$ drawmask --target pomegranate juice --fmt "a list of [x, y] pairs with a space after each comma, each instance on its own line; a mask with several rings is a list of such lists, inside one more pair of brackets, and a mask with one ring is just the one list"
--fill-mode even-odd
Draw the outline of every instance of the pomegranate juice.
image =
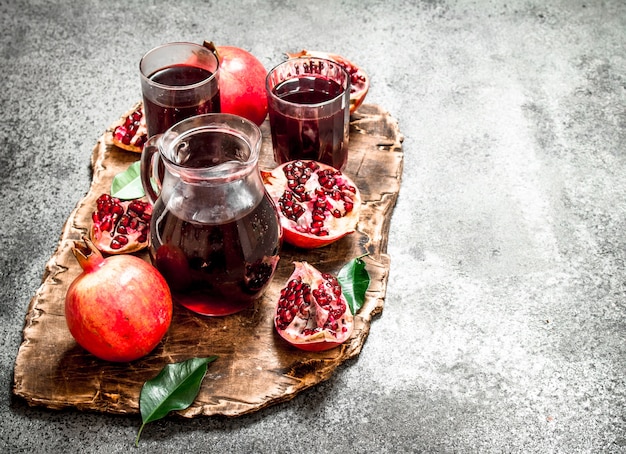
[[[297, 109], [290, 107], [284, 109], [275, 107], [270, 104], [269, 111], [276, 162], [281, 163], [297, 159], [314, 160], [328, 164], [338, 169], [342, 169], [347, 161], [348, 150], [345, 109], [340, 109], [334, 113], [324, 114], [322, 108], [319, 115], [314, 118], [304, 118], [296, 113]], [[286, 80], [278, 84], [273, 90], [274, 94], [280, 99], [289, 103], [300, 104], [306, 106], [327, 102], [339, 96], [342, 92], [341, 86], [333, 80], [317, 77], [302, 77]]]
[[[276, 216], [272, 200], [265, 195], [251, 212], [238, 219], [219, 225], [202, 224], [180, 218], [167, 209], [160, 214], [156, 225], [159, 244], [156, 249], [156, 265], [168, 282], [176, 301], [191, 310], [201, 314], [215, 316], [232, 314], [244, 309], [260, 296], [271, 280], [277, 264], [280, 244], [280, 233], [278, 224], [270, 221]], [[155, 211], [164, 210], [156, 204]]]
[[[157, 99], [152, 99], [148, 96], [144, 96], [144, 107], [149, 136], [162, 133], [181, 120], [197, 115], [216, 112], [220, 112], [220, 97], [217, 79], [213, 79], [205, 86], [180, 90], [174, 89], [168, 91]], [[180, 64], [160, 69], [149, 76], [149, 79], [156, 83], [172, 87], [184, 87], [197, 84], [210, 78], [212, 74], [208, 69]]]

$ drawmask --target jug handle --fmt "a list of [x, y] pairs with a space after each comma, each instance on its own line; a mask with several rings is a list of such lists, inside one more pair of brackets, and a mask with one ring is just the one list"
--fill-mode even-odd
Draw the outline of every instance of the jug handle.
[[145, 144], [141, 156], [140, 172], [142, 184], [147, 197], [151, 204], [154, 205], [159, 195], [155, 189], [155, 185], [160, 192], [161, 184], [161, 179], [159, 174], [159, 170], [161, 161], [159, 153], [158, 154], [159, 148], [156, 143], [161, 134], [157, 134], [149, 138]]

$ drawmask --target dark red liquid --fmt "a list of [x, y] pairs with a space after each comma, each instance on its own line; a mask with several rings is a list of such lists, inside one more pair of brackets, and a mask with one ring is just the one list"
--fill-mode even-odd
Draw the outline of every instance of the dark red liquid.
[[[153, 99], [151, 95], [144, 95], [144, 107], [149, 136], [162, 133], [178, 122], [193, 116], [208, 113], [215, 113], [220, 112], [220, 98], [217, 79], [214, 79], [198, 88], [181, 90], [168, 90], [160, 88], [154, 91], [158, 94], [157, 99]], [[181, 65], [175, 65], [158, 70], [149, 76], [150, 80], [164, 85], [180, 87], [192, 85], [206, 80], [213, 74], [206, 69], [193, 66]]]
[[[344, 136], [344, 128], [346, 121], [344, 109], [337, 111], [333, 114], [312, 119], [297, 118], [276, 110], [270, 103], [269, 110], [270, 119], [272, 126], [271, 130], [275, 153], [275, 160], [280, 163], [298, 159], [314, 160], [328, 164], [341, 170], [347, 161], [347, 140]], [[304, 77], [296, 79], [290, 79], [280, 83], [273, 90], [276, 96], [286, 101], [301, 104], [315, 104], [325, 102], [336, 98], [342, 91], [341, 86], [334, 80], [308, 77]]]
[[276, 268], [280, 243], [280, 232], [273, 203], [266, 194], [252, 211], [241, 218], [224, 224], [215, 225], [201, 224], [181, 219], [168, 210], [163, 213], [163, 206], [158, 201], [155, 207], [158, 236], [152, 235], [156, 266], [166, 278], [176, 301], [191, 310], [204, 315], [227, 315], [243, 310], [261, 295], [270, 282]]

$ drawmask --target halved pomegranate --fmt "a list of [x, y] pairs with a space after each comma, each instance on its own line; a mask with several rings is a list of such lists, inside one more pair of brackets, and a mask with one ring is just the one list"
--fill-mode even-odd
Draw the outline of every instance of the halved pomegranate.
[[121, 254], [139, 251], [149, 245], [149, 229], [152, 211], [152, 204], [136, 199], [128, 201], [123, 201], [108, 194], [104, 193], [96, 201], [96, 210], [92, 214], [92, 222], [90, 230], [90, 239], [100, 251], [110, 254]]
[[292, 345], [302, 350], [309, 351], [323, 351], [336, 347], [349, 339], [352, 333], [354, 324], [354, 318], [343, 295], [341, 287], [335, 276], [328, 273], [322, 273], [313, 266], [305, 262], [294, 262], [295, 268], [286, 285], [281, 291], [274, 318], [275, 327], [280, 336]]
[[350, 97], [350, 114], [354, 113], [359, 106], [363, 103], [369, 89], [370, 81], [368, 76], [364, 70], [343, 57], [334, 53], [323, 52], [317, 51], [303, 50], [296, 53], [287, 53], [288, 58], [296, 58], [305, 56], [312, 57], [323, 58], [334, 61], [343, 66], [350, 75], [351, 88]]
[[282, 164], [270, 172], [261, 172], [266, 189], [277, 205], [285, 241], [295, 246], [307, 249], [322, 247], [354, 232], [358, 221], [361, 204], [360, 192], [354, 183], [342, 172], [328, 165], [314, 161], [304, 160], [296, 160]]
[[142, 102], [138, 102], [127, 112], [122, 116], [118, 122], [114, 125], [112, 142], [118, 147], [133, 152], [141, 153], [144, 145], [148, 138], [144, 112], [143, 111]]

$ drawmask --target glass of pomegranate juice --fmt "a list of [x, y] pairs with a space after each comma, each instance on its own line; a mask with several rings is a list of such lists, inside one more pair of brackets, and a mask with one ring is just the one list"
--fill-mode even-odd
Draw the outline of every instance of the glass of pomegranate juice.
[[[150, 254], [154, 264], [168, 282], [175, 301], [196, 313], [212, 316], [228, 315], [245, 309], [261, 296], [270, 283], [278, 263], [282, 232], [275, 206], [265, 189], [258, 167], [258, 161], [261, 144], [261, 131], [254, 123], [238, 116], [227, 114], [206, 114], [189, 118], [176, 124], [164, 133], [153, 136], [146, 142], [141, 159], [141, 179], [148, 198], [153, 205], [150, 233], [151, 237]], [[156, 169], [163, 168], [162, 177]]]
[[295, 159], [315, 160], [342, 170], [348, 159], [350, 77], [346, 70], [335, 62], [321, 58], [303, 57], [287, 60], [270, 70], [266, 79], [266, 88], [271, 132], [275, 161], [280, 164]]
[[146, 53], [140, 61], [140, 72], [144, 109], [149, 136], [162, 133], [178, 122], [195, 115], [220, 112], [219, 73], [219, 62], [217, 56], [207, 48], [195, 43], [175, 42], [157, 47]]

